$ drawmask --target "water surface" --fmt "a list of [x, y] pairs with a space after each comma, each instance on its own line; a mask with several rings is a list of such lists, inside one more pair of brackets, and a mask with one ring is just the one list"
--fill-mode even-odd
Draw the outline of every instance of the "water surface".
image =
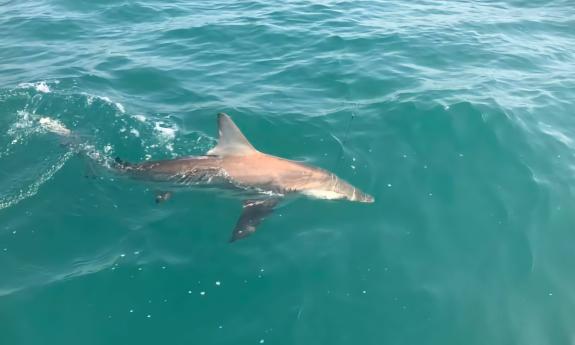
[[[252, 1], [81, 1], [63, 0], [5, 1], [0, 2], [0, 203], [0, 344], [11, 344], [509, 344], [572, 344], [575, 318], [574, 232], [575, 226], [575, 92], [575, 9], [571, 1], [286, 1], [279, 3]], [[285, 204], [251, 237], [233, 244], [227, 242], [241, 208], [240, 200], [211, 193], [181, 193], [158, 207], [148, 186], [99, 175], [93, 179], [85, 160], [39, 126], [39, 118], [51, 117], [79, 134], [81, 147], [102, 163], [117, 156], [134, 161], [204, 153], [216, 143], [216, 112], [229, 112], [258, 150], [327, 168], [376, 197], [372, 205], [299, 199]]]

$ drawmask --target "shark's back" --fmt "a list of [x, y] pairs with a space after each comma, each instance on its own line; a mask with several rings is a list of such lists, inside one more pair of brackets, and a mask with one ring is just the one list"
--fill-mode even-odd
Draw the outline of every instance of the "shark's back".
[[299, 191], [318, 181], [318, 179], [324, 180], [329, 178], [325, 171], [312, 167], [307, 166], [302, 163], [285, 159], [258, 152], [253, 154], [241, 156], [232, 156], [226, 157], [221, 161], [221, 166], [232, 179], [242, 185], [249, 185], [278, 192], [283, 194], [286, 193]]
[[190, 156], [176, 159], [152, 161], [135, 164], [128, 164], [124, 163], [122, 167], [123, 172], [133, 178], [143, 180], [154, 182], [162, 182], [171, 183], [175, 185], [189, 185], [208, 184], [214, 182], [220, 182], [228, 179], [221, 165], [222, 159], [218, 157], [208, 156]]

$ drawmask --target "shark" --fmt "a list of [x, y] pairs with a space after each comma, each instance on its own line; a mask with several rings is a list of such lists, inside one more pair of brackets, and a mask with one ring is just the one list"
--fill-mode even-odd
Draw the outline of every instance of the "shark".
[[[148, 161], [137, 163], [127, 162], [117, 157], [112, 167], [116, 172], [135, 180], [157, 183], [156, 203], [160, 203], [170, 199], [173, 191], [183, 188], [197, 188], [206, 187], [218, 190], [223, 189], [236, 191], [243, 198], [242, 211], [233, 230], [230, 243], [244, 238], [254, 233], [264, 218], [271, 214], [277, 206], [285, 197], [296, 194], [318, 199], [341, 200], [364, 203], [374, 203], [374, 198], [329, 171], [297, 161], [282, 158], [259, 151], [249, 142], [230, 116], [225, 113], [218, 113], [217, 118], [219, 137], [216, 145], [203, 156], [188, 156], [172, 159]], [[69, 131], [47, 123], [52, 131], [64, 135], [69, 135]]]
[[[135, 179], [162, 183], [173, 186], [186, 186], [234, 189], [240, 191], [245, 195], [241, 214], [232, 232], [231, 242], [244, 238], [254, 233], [264, 218], [269, 215], [284, 197], [293, 194], [300, 194], [312, 198], [334, 200], [338, 199], [366, 203], [374, 203], [374, 198], [329, 171], [299, 162], [264, 153], [258, 150], [249, 142], [230, 116], [220, 112], [217, 116], [219, 137], [217, 145], [202, 156], [190, 156], [166, 160], [149, 161], [133, 164], [116, 159], [117, 169], [127, 176]], [[159, 192], [156, 198], [157, 203], [169, 199], [171, 192]]]

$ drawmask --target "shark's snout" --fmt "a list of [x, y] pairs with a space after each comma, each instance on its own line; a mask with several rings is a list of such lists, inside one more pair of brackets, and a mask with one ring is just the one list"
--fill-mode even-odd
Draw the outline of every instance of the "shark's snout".
[[368, 194], [361, 192], [360, 192], [356, 194], [354, 202], [355, 201], [365, 203], [372, 203], [375, 201], [374, 197]]
[[372, 203], [376, 200], [372, 196], [356, 188], [352, 187], [353, 191], [349, 200], [357, 202], [366, 203]]
[[372, 203], [376, 200], [372, 196], [364, 192], [358, 188], [354, 186], [332, 174], [330, 179], [336, 179], [337, 183], [332, 184], [332, 190], [334, 197], [331, 199], [344, 199], [355, 202], [368, 203]]
[[366, 194], [365, 193], [363, 200], [360, 200], [360, 202], [368, 203], [372, 203], [376, 201], [375, 200], [373, 196]]

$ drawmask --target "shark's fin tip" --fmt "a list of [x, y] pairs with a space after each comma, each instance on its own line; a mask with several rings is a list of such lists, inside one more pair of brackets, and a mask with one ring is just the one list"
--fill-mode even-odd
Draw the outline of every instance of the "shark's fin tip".
[[279, 203], [280, 199], [278, 198], [269, 198], [271, 199], [249, 200], [244, 201], [242, 213], [233, 231], [230, 242], [234, 242], [250, 235], [256, 231], [258, 226], [265, 217], [272, 213], [275, 206]]
[[218, 143], [215, 147], [208, 151], [208, 155], [216, 155], [220, 156], [233, 155], [244, 155], [257, 152], [257, 151], [246, 138], [237, 126], [233, 121], [230, 116], [225, 113], [221, 112], [217, 115], [218, 121], [219, 138]]

